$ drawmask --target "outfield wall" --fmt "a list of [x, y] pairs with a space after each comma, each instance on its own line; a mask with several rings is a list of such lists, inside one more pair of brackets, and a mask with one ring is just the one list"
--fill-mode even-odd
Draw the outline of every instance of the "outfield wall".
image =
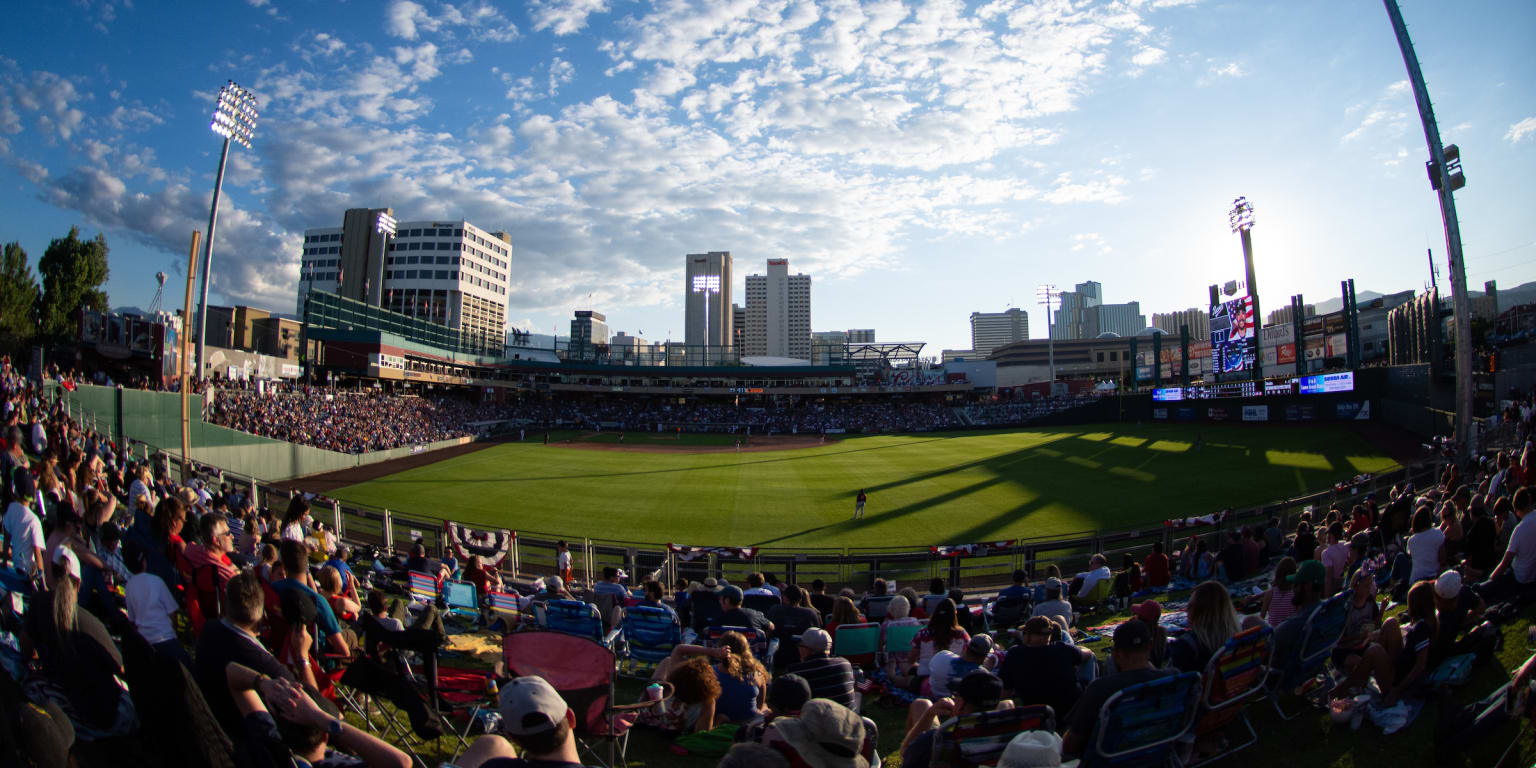
[[[202, 417], [203, 395], [190, 395], [190, 458], [195, 462], [215, 466], [239, 476], [275, 481], [352, 468], [420, 453], [474, 441], [468, 437], [360, 454], [343, 453], [271, 439], [208, 423]], [[120, 445], [136, 442], [158, 449], [179, 461], [181, 441], [180, 426], [180, 394], [81, 384], [75, 391], [63, 393], [73, 416], [110, 436]]]

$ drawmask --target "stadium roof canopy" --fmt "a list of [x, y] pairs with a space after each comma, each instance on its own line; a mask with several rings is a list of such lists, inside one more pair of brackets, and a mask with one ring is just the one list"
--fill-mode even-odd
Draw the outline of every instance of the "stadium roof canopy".
[[891, 364], [917, 360], [926, 342], [869, 342], [867, 343], [849, 343], [847, 347], [849, 359], [857, 363], [869, 361], [883, 361]]

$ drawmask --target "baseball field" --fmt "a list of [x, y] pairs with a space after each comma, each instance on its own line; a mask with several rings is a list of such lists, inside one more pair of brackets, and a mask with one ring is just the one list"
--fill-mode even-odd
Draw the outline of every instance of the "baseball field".
[[[331, 476], [322, 492], [342, 500], [394, 511], [566, 536], [730, 546], [923, 546], [1116, 529], [1298, 495], [1365, 472], [1375, 473], [1397, 466], [1379, 447], [1347, 425], [1285, 426], [1116, 424], [1028, 430], [831, 438], [797, 437], [739, 439], [728, 435], [677, 435], [590, 433], [529, 433], [524, 441], [502, 443], [367, 480]], [[854, 498], [862, 488], [869, 497], [864, 519], [853, 520]]]

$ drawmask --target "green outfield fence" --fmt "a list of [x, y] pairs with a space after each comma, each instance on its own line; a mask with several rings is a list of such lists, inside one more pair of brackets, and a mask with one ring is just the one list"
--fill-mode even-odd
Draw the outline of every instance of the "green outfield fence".
[[[1179, 542], [1192, 535], [1204, 535], [1279, 517], [1282, 530], [1291, 530], [1299, 514], [1310, 507], [1323, 512], [1334, 502], [1353, 502], [1407, 480], [1422, 485], [1433, 480], [1437, 466], [1428, 462], [1372, 476], [1360, 483], [1232, 511], [1220, 524], [1177, 528], [1155, 523], [1125, 529], [1081, 531], [1073, 534], [1017, 539], [982, 556], [948, 558], [927, 549], [904, 547], [760, 547], [749, 561], [710, 554], [707, 560], [683, 561], [669, 549], [668, 543], [582, 537], [515, 529], [513, 550], [503, 569], [519, 579], [555, 573], [556, 541], [568, 541], [579, 580], [589, 585], [605, 565], [623, 568], [635, 584], [646, 574], [656, 573], [670, 585], [680, 577], [698, 581], [711, 576], [740, 584], [750, 572], [770, 572], [794, 583], [807, 584], [820, 577], [832, 588], [868, 589], [877, 577], [922, 587], [932, 578], [943, 578], [947, 585], [977, 592], [1009, 583], [1014, 569], [1023, 569], [1035, 579], [1054, 563], [1065, 576], [1085, 569], [1092, 554], [1103, 553], [1115, 570], [1127, 553], [1140, 563], [1159, 541], [1171, 556]], [[444, 518], [355, 505], [321, 496], [312, 501], [314, 519], [333, 524], [339, 538], [353, 547], [400, 553], [417, 539], [438, 556], [445, 554]], [[266, 481], [195, 462], [200, 477], [250, 488], [258, 505], [281, 509], [291, 492]], [[159, 459], [179, 475], [179, 453], [156, 449]], [[729, 542], [671, 542], [689, 546], [729, 546]]]

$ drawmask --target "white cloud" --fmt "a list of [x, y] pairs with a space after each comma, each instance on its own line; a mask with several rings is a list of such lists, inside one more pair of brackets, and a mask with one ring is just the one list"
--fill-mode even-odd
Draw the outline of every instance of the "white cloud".
[[1088, 255], [1106, 255], [1114, 250], [1100, 233], [1082, 233], [1072, 236], [1073, 243], [1069, 250], [1073, 252], [1088, 252]]
[[1149, 67], [1161, 63], [1166, 60], [1167, 55], [1165, 50], [1160, 48], [1148, 46], [1140, 51], [1132, 57], [1132, 63], [1138, 67]]
[[1208, 70], [1210, 75], [1216, 77], [1240, 78], [1247, 74], [1239, 62], [1233, 61], [1219, 66], [1212, 64]]
[[1372, 100], [1355, 104], [1346, 110], [1346, 115], [1365, 113], [1355, 126], [1341, 137], [1341, 142], [1350, 143], [1369, 136], [1372, 143], [1380, 143], [1397, 139], [1408, 129], [1410, 115], [1408, 108], [1413, 104], [1407, 81], [1403, 80], [1389, 85]]
[[410, 0], [394, 0], [386, 12], [386, 31], [393, 36], [411, 40], [417, 39], [418, 33], [418, 23], [424, 24], [430, 28], [435, 28], [430, 18], [422, 6]]
[[1528, 117], [1520, 121], [1511, 125], [1504, 138], [1512, 143], [1518, 144], [1530, 136], [1536, 133], [1536, 117]]
[[1086, 182], [1074, 182], [1071, 173], [1062, 173], [1057, 178], [1053, 187], [1042, 195], [1043, 200], [1055, 204], [1094, 202], [1116, 204], [1127, 199], [1122, 189], [1128, 181], [1119, 175], [1107, 174], [1095, 174], [1095, 178]]
[[527, 10], [533, 21], [533, 30], [540, 31], [548, 29], [561, 36], [577, 33], [586, 26], [588, 17], [594, 14], [606, 13], [609, 9], [608, 0], [531, 0]]

